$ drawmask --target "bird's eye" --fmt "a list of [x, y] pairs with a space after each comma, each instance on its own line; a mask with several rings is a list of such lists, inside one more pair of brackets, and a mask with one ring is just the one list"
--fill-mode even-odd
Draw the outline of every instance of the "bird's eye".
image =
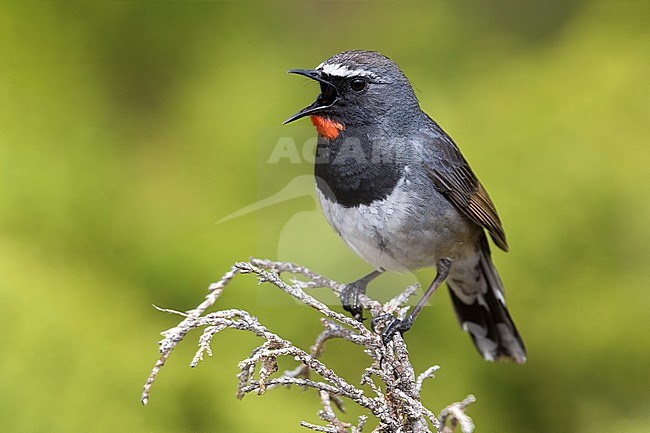
[[366, 80], [365, 80], [361, 78], [354, 78], [350, 83], [350, 85], [351, 89], [357, 92], [359, 92], [365, 89], [367, 84]]

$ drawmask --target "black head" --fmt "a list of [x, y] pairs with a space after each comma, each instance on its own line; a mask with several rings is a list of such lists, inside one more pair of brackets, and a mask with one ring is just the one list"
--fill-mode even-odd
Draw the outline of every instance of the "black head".
[[312, 70], [293, 69], [288, 72], [305, 76], [319, 82], [321, 87], [321, 92], [315, 102], [287, 119], [285, 124], [306, 116], [315, 115], [331, 119], [346, 126], [363, 125], [382, 122], [386, 123], [392, 120], [397, 123], [406, 116], [419, 112], [419, 105], [409, 81], [395, 63], [387, 57], [375, 51], [345, 51], [331, 57]]

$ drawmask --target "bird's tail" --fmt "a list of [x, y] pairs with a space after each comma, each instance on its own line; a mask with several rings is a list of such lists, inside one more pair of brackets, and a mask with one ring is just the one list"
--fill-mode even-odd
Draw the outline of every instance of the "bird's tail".
[[454, 262], [450, 271], [447, 281], [451, 297], [458, 320], [463, 330], [469, 333], [472, 340], [481, 355], [487, 360], [510, 360], [521, 364], [526, 362], [526, 348], [507, 309], [503, 292], [503, 285], [492, 261], [489, 246], [486, 237], [482, 235], [477, 245], [477, 253], [464, 260]]

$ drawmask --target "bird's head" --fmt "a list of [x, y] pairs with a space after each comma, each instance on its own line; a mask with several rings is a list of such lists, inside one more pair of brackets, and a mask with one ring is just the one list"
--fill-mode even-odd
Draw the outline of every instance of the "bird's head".
[[309, 115], [320, 136], [330, 139], [335, 139], [341, 131], [353, 126], [381, 123], [399, 123], [419, 111], [419, 105], [408, 79], [391, 59], [377, 52], [371, 51], [345, 51], [329, 58], [312, 70], [300, 69], [292, 69], [287, 72], [305, 76], [319, 82], [322, 91], [315, 101], [286, 120], [285, 124]]

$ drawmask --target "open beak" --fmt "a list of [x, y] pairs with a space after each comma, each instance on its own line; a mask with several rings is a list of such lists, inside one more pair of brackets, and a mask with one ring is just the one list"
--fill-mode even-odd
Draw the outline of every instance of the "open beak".
[[324, 78], [320, 72], [315, 70], [292, 69], [287, 72], [305, 76], [319, 82], [321, 87], [321, 92], [313, 103], [293, 115], [282, 123], [285, 124], [292, 122], [306, 116], [312, 115], [327, 109], [336, 103], [338, 96], [337, 90], [333, 84]]

